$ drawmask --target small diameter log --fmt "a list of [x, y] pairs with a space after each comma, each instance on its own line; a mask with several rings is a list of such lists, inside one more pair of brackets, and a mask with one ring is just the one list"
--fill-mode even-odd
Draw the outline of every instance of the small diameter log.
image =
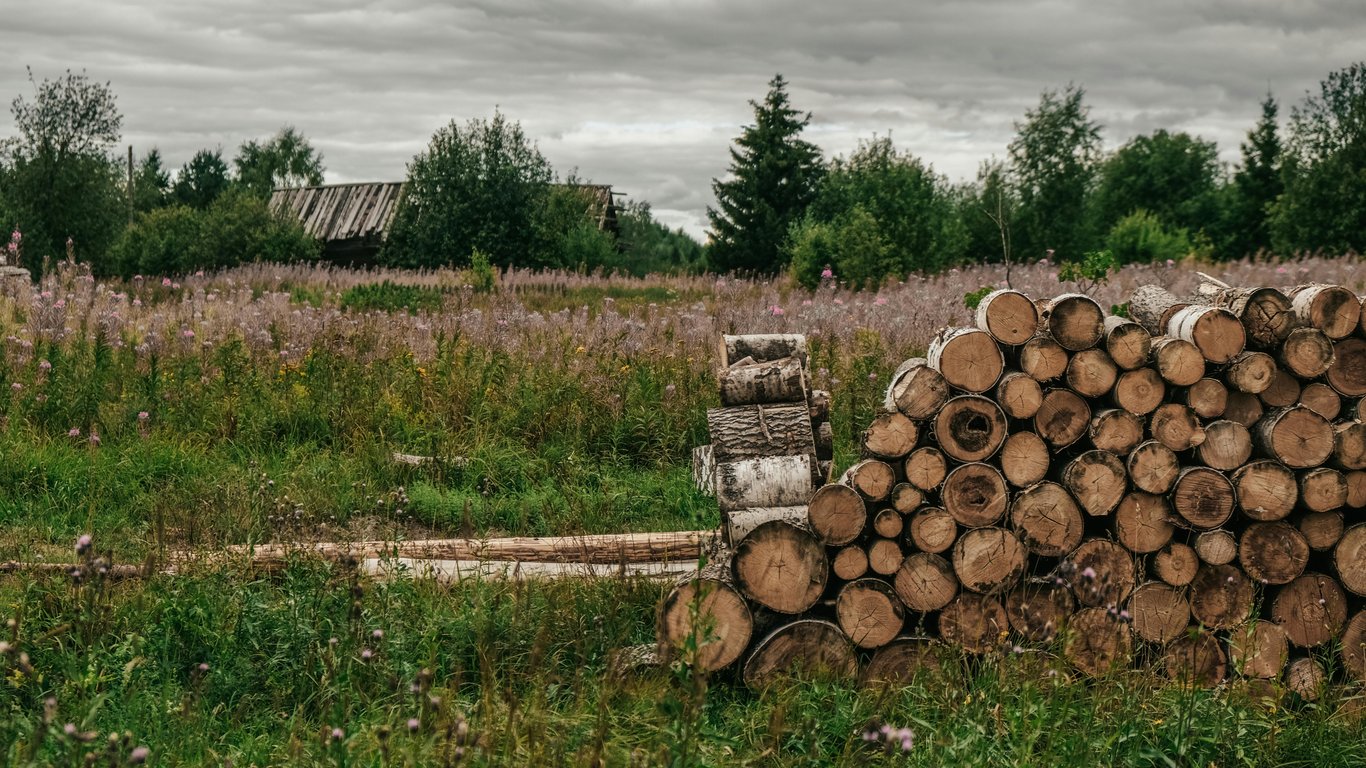
[[1366, 524], [1357, 524], [1346, 530], [1334, 550], [1334, 564], [1343, 587], [1357, 596], [1366, 596]]
[[1233, 359], [1225, 370], [1223, 378], [1230, 388], [1237, 391], [1257, 395], [1271, 385], [1277, 368], [1275, 360], [1266, 352], [1246, 351]]
[[812, 494], [814, 466], [814, 459], [810, 454], [762, 457], [731, 462], [718, 461], [716, 468], [716, 486], [718, 503], [722, 511], [750, 508], [796, 506], [806, 504]]
[[1010, 626], [1030, 643], [1050, 643], [1057, 638], [1076, 609], [1075, 600], [1068, 589], [1050, 581], [1031, 581], [1012, 590], [1005, 596], [1004, 605]]
[[1004, 373], [995, 391], [995, 398], [1009, 418], [1025, 419], [1033, 417], [1042, 403], [1042, 389], [1036, 380], [1024, 373], [1016, 371]]
[[1304, 386], [1301, 390], [1299, 404], [1310, 409], [1330, 421], [1338, 418], [1342, 411], [1342, 398], [1331, 387], [1321, 382], [1314, 382]]
[[1069, 493], [1060, 485], [1050, 482], [1040, 482], [1018, 493], [1011, 502], [1010, 511], [1011, 524], [1028, 551], [1039, 556], [1059, 557], [1073, 550], [1080, 544], [1084, 531], [1084, 521], [1080, 509]]
[[[1006, 418], [999, 405], [983, 396], [966, 395], [950, 399], [937, 414], [934, 423], [934, 433], [940, 448], [949, 456], [963, 462], [984, 461], [996, 453], [1006, 436]], [[1045, 396], [1045, 408], [1049, 400]]]
[[1170, 542], [1175, 530], [1170, 521], [1173, 512], [1163, 496], [1136, 491], [1128, 494], [1122, 499], [1115, 512], [1115, 533], [1120, 543], [1132, 552], [1143, 554], [1157, 552]]
[[1207, 377], [1200, 380], [1184, 391], [1183, 403], [1189, 407], [1202, 419], [1216, 419], [1222, 416], [1227, 409], [1229, 392], [1227, 388], [1217, 379]]
[[1033, 420], [1034, 430], [1055, 450], [1067, 447], [1074, 443], [1086, 432], [1091, 416], [1090, 408], [1087, 402], [1069, 389], [1053, 389], [1045, 393], [1042, 403]]
[[1171, 494], [1171, 502], [1180, 522], [1199, 531], [1220, 527], [1231, 517], [1235, 503], [1235, 494], [1232, 484], [1223, 474], [1206, 467], [1187, 467], [1180, 472]]
[[863, 531], [867, 522], [867, 506], [862, 496], [850, 486], [830, 484], [821, 487], [813, 494], [807, 506], [808, 522], [812, 531], [822, 543], [833, 546], [842, 546], [855, 540]]
[[1238, 507], [1245, 515], [1254, 520], [1265, 521], [1279, 520], [1287, 516], [1295, 506], [1298, 498], [1298, 485], [1295, 473], [1275, 460], [1257, 460], [1243, 466], [1233, 473], [1233, 480]]
[[872, 422], [862, 435], [862, 446], [865, 456], [891, 461], [903, 458], [913, 450], [919, 437], [918, 424], [899, 412], [885, 412], [876, 416]]
[[925, 419], [933, 415], [948, 399], [950, 392], [949, 384], [939, 372], [930, 367], [924, 358], [912, 358], [903, 362], [893, 375], [884, 400], [884, 407], [888, 410], [895, 410], [912, 419]]
[[707, 421], [715, 461], [722, 463], [788, 455], [814, 455], [814, 440], [806, 404], [801, 403], [777, 405], [749, 405], [707, 409]]
[[1056, 297], [1046, 303], [1040, 315], [1041, 325], [1047, 329], [1051, 337], [1067, 350], [1074, 352], [1090, 349], [1099, 343], [1104, 333], [1104, 313], [1096, 302], [1087, 295], [1073, 293]]
[[833, 458], [833, 429], [830, 421], [813, 422], [813, 433], [816, 455], [819, 462], [827, 462]]
[[730, 406], [799, 402], [804, 405], [807, 398], [807, 385], [804, 369], [800, 360], [794, 356], [778, 360], [719, 369], [717, 373], [721, 405]]
[[1222, 645], [1214, 635], [1203, 631], [1184, 634], [1167, 646], [1163, 659], [1164, 674], [1171, 680], [1184, 681], [1208, 688], [1212, 688], [1224, 680], [1227, 675], [1227, 660]]
[[1254, 596], [1252, 583], [1240, 569], [1232, 565], [1206, 565], [1199, 568], [1190, 586], [1190, 598], [1192, 615], [1196, 621], [1210, 629], [1231, 629], [1243, 623], [1251, 614]]
[[1071, 619], [1065, 637], [1064, 656], [1080, 671], [1091, 676], [1102, 676], [1114, 670], [1127, 667], [1132, 657], [1132, 638], [1128, 627], [1109, 611], [1100, 607], [1090, 607], [1078, 611]]
[[1180, 387], [1191, 386], [1205, 375], [1205, 360], [1197, 348], [1189, 342], [1171, 337], [1155, 338], [1152, 344], [1152, 357], [1159, 375], [1168, 383]]
[[1198, 572], [1200, 562], [1193, 548], [1177, 542], [1171, 542], [1160, 550], [1153, 558], [1154, 572], [1163, 582], [1176, 587], [1184, 587], [1191, 584]]
[[1092, 450], [1082, 453], [1064, 467], [1061, 474], [1062, 483], [1077, 500], [1082, 508], [1089, 515], [1095, 517], [1109, 515], [1120, 502], [1127, 488], [1127, 475], [1123, 461], [1115, 454], [1102, 450]]
[[1352, 421], [1334, 425], [1334, 448], [1331, 461], [1334, 466], [1347, 471], [1366, 469], [1366, 423]]
[[753, 617], [749, 607], [735, 586], [729, 556], [712, 560], [695, 575], [681, 580], [662, 601], [657, 615], [656, 636], [661, 656], [666, 659], [674, 658], [688, 646], [695, 648], [693, 662], [703, 671], [715, 671], [726, 667], [737, 661], [749, 644], [753, 630]]
[[1337, 637], [1345, 625], [1347, 616], [1347, 600], [1337, 581], [1322, 574], [1306, 572], [1281, 589], [1272, 600], [1271, 616], [1285, 631], [1290, 642], [1297, 647], [1315, 647]]
[[1133, 414], [1141, 416], [1152, 412], [1162, 403], [1166, 390], [1166, 386], [1161, 376], [1152, 368], [1145, 367], [1121, 373], [1118, 377], [1110, 394], [1110, 400], [1117, 406]]
[[1000, 601], [994, 597], [964, 592], [960, 594], [940, 612], [938, 627], [941, 638], [946, 642], [960, 647], [969, 653], [982, 654], [1001, 647], [1001, 638], [1009, 632], [1009, 619]]
[[1366, 682], [1366, 610], [1361, 610], [1356, 613], [1347, 624], [1342, 636], [1342, 662], [1347, 673], [1358, 682]]
[[1198, 349], [1205, 360], [1216, 365], [1227, 363], [1244, 350], [1246, 339], [1244, 330], [1239, 320], [1226, 310], [1204, 306], [1189, 306], [1175, 313], [1167, 324], [1169, 335], [1191, 342]]
[[758, 526], [772, 520], [779, 520], [800, 526], [806, 524], [808, 519], [808, 509], [804, 506], [765, 508], [749, 508], [741, 510], [734, 510], [722, 513], [722, 531], [726, 545], [733, 546], [743, 540]]
[[857, 675], [858, 661], [853, 644], [835, 623], [816, 619], [799, 619], [779, 627], [758, 642], [744, 663], [742, 677], [745, 684], [752, 689], [761, 689], [782, 678], [791, 675], [804, 679], [843, 680], [853, 679]]
[[1227, 404], [1223, 418], [1240, 423], [1250, 428], [1264, 415], [1264, 407], [1259, 397], [1251, 394], [1238, 392], [1229, 392], [1227, 400]]
[[1104, 346], [1114, 363], [1123, 370], [1134, 370], [1145, 366], [1150, 354], [1152, 335], [1139, 324], [1129, 319], [1116, 316], [1107, 316], [1104, 321], [1105, 341]]
[[1347, 505], [1354, 508], [1366, 507], [1366, 471], [1349, 471], [1344, 474], [1348, 489], [1348, 498]]
[[1015, 585], [1023, 576], [1027, 561], [1027, 550], [1014, 533], [1006, 529], [989, 527], [972, 529], [963, 533], [954, 545], [952, 559], [954, 570], [960, 583], [965, 589], [986, 594], [998, 593]]
[[936, 670], [940, 667], [943, 645], [936, 640], [913, 637], [900, 637], [874, 651], [860, 678], [860, 682], [864, 687], [889, 686], [903, 686], [911, 684], [919, 673]]
[[929, 366], [942, 374], [951, 386], [973, 393], [982, 393], [993, 387], [999, 379], [1004, 367], [1004, 360], [997, 342], [986, 332], [973, 328], [950, 328], [940, 332], [930, 343], [927, 355]]
[[1033, 301], [1023, 293], [1008, 289], [999, 289], [988, 294], [979, 302], [975, 315], [976, 327], [991, 335], [999, 343], [1012, 346], [1023, 344], [1034, 334], [1039, 322], [1038, 314]]
[[941, 485], [947, 473], [947, 463], [942, 451], [932, 447], [922, 447], [911, 452], [904, 462], [903, 467], [907, 482], [916, 488], [925, 491], [932, 491]]
[[1345, 534], [1345, 525], [1342, 514], [1335, 512], [1304, 513], [1298, 520], [1297, 528], [1304, 537], [1310, 548], [1314, 550], [1328, 550], [1334, 548]]
[[1327, 675], [1321, 664], [1313, 658], [1307, 657], [1301, 657], [1293, 660], [1287, 664], [1285, 674], [1285, 684], [1288, 689], [1303, 700], [1312, 702], [1318, 700], [1322, 696], [1328, 680]]
[[859, 545], [847, 545], [837, 550], [832, 560], [832, 571], [837, 578], [844, 581], [852, 581], [865, 575], [868, 571], [868, 560], [866, 551]]
[[1301, 388], [1299, 380], [1291, 373], [1283, 369], [1278, 368], [1272, 379], [1272, 383], [1257, 396], [1266, 407], [1273, 408], [1295, 405], [1301, 396]]
[[876, 648], [891, 642], [901, 632], [905, 617], [905, 609], [890, 585], [880, 579], [864, 578], [849, 583], [842, 587], [836, 599], [835, 612], [838, 625], [857, 647], [867, 649]]
[[1136, 289], [1130, 297], [1129, 309], [1131, 317], [1148, 331], [1154, 337], [1168, 335], [1168, 327], [1171, 319], [1181, 310], [1190, 305], [1163, 288], [1151, 285], [1144, 285]]
[[909, 524], [909, 537], [912, 544], [918, 549], [924, 552], [938, 554], [946, 551], [952, 546], [958, 535], [957, 523], [946, 510], [936, 507], [925, 507], [915, 513], [911, 518]]
[[1239, 562], [1246, 573], [1255, 582], [1274, 585], [1288, 584], [1303, 573], [1309, 561], [1310, 547], [1305, 537], [1286, 521], [1252, 523], [1242, 533], [1238, 550]]
[[1089, 425], [1089, 435], [1092, 443], [1096, 448], [1122, 457], [1131, 453], [1144, 439], [1144, 425], [1139, 416], [1122, 409], [1106, 409], [1096, 413]]
[[958, 523], [967, 528], [974, 528], [994, 525], [1003, 517], [1006, 510], [1008, 497], [1005, 480], [1000, 471], [988, 464], [978, 462], [961, 465], [950, 471], [945, 481], [940, 495], [943, 506]]
[[814, 389], [809, 391], [808, 406], [813, 425], [829, 421], [831, 396], [829, 392], [825, 390]]
[[1070, 578], [1071, 589], [1080, 603], [1089, 606], [1097, 606], [1105, 608], [1117, 608], [1123, 604], [1135, 587], [1136, 571], [1134, 558], [1123, 546], [1104, 539], [1093, 539], [1083, 542], [1066, 560], [1075, 568]]
[[1020, 370], [1040, 382], [1056, 380], [1065, 373], [1069, 358], [1068, 352], [1059, 344], [1048, 336], [1038, 335], [1027, 341], [1022, 347], [1019, 354], [1019, 364]]
[[1186, 632], [1190, 619], [1190, 605], [1182, 591], [1162, 582], [1149, 582], [1136, 587], [1129, 600], [1128, 609], [1134, 634], [1146, 642], [1165, 645], [1175, 640]]
[[894, 538], [900, 536], [904, 527], [904, 521], [901, 513], [892, 508], [884, 508], [876, 513], [872, 520], [873, 531], [879, 536], [886, 538]]
[[1238, 556], [1239, 550], [1237, 538], [1229, 531], [1221, 529], [1202, 532], [1197, 536], [1193, 547], [1201, 561], [1213, 565], [1224, 565], [1232, 562]]
[[715, 480], [715, 463], [713, 449], [711, 444], [705, 444], [694, 448], [692, 452], [692, 474], [695, 487], [703, 494], [709, 496], [715, 496], [716, 491]]
[[1358, 326], [1362, 319], [1361, 310], [1361, 300], [1351, 291], [1340, 286], [1315, 284], [1296, 287], [1288, 292], [1294, 314], [1301, 324], [1320, 330], [1331, 339], [1339, 339], [1349, 336]]
[[1263, 456], [1275, 459], [1293, 469], [1311, 468], [1325, 463], [1332, 454], [1334, 443], [1333, 432], [1328, 420], [1301, 405], [1269, 410], [1252, 429], [1254, 444]]
[[808, 356], [805, 336], [798, 334], [757, 334], [753, 335], [723, 335], [721, 342], [721, 367], [730, 367], [747, 357], [752, 358], [752, 363], [762, 363], [795, 357], [805, 366]]
[[912, 513], [923, 505], [925, 497], [923, 492], [910, 483], [898, 483], [893, 488], [888, 500], [892, 508], [904, 515]]
[[1071, 357], [1065, 375], [1065, 381], [1070, 388], [1082, 396], [1095, 398], [1103, 396], [1113, 388], [1118, 376], [1118, 368], [1103, 349], [1096, 348], [1079, 351]]
[[865, 459], [852, 466], [843, 473], [839, 482], [853, 489], [868, 502], [879, 502], [885, 500], [890, 494], [896, 483], [895, 472], [886, 462], [870, 459]]
[[1324, 374], [1334, 362], [1334, 346], [1332, 341], [1323, 331], [1313, 328], [1303, 327], [1293, 330], [1283, 343], [1278, 353], [1278, 360], [1285, 369], [1302, 379], [1312, 379]]
[[897, 571], [903, 560], [903, 552], [898, 542], [892, 539], [880, 538], [875, 538], [868, 544], [867, 551], [870, 571], [881, 576], [890, 576]]
[[1205, 432], [1196, 414], [1190, 407], [1176, 403], [1167, 403], [1158, 407], [1150, 417], [1149, 426], [1151, 436], [1174, 451], [1179, 452], [1189, 450], [1202, 444], [1205, 439]]
[[1017, 432], [1007, 437], [1000, 451], [999, 460], [1002, 472], [1009, 483], [1016, 487], [1025, 487], [1041, 480], [1046, 476], [1050, 465], [1050, 454], [1047, 444], [1034, 432]]
[[1212, 287], [1207, 284], [1199, 287], [1197, 293], [1205, 297], [1215, 306], [1227, 309], [1237, 316], [1244, 327], [1250, 344], [1265, 349], [1275, 348], [1296, 327], [1297, 323], [1290, 301], [1281, 291], [1271, 288], [1242, 289], [1224, 286]]
[[1197, 458], [1208, 467], [1223, 471], [1231, 471], [1239, 468], [1247, 462], [1252, 452], [1252, 440], [1248, 428], [1236, 422], [1227, 420], [1218, 420], [1204, 426], [1205, 439], [1196, 449]]
[[1366, 395], [1366, 339], [1351, 337], [1334, 343], [1334, 362], [1327, 372], [1326, 381], [1332, 388], [1345, 397], [1361, 397]]
[[1330, 512], [1341, 508], [1346, 504], [1347, 494], [1347, 486], [1343, 474], [1326, 466], [1302, 472], [1299, 478], [1299, 495], [1301, 506], [1312, 512]]
[[1289, 652], [1289, 643], [1284, 631], [1278, 624], [1264, 620], [1255, 620], [1230, 631], [1228, 639], [1230, 658], [1236, 671], [1244, 677], [1267, 680], [1278, 678], [1285, 667]]
[[949, 604], [958, 593], [959, 582], [949, 563], [938, 555], [919, 551], [906, 557], [895, 574], [893, 584], [897, 595], [905, 607], [912, 611], [925, 612], [940, 610]]
[[1172, 450], [1156, 440], [1150, 440], [1142, 443], [1130, 453], [1126, 463], [1128, 475], [1136, 488], [1142, 491], [1153, 494], [1165, 494], [1171, 489], [1179, 475], [1181, 469], [1178, 459]]
[[734, 548], [733, 570], [736, 586], [743, 595], [764, 607], [779, 613], [798, 614], [806, 611], [816, 603], [824, 590], [830, 569], [824, 546], [808, 530], [780, 521], [770, 521], [759, 526]]

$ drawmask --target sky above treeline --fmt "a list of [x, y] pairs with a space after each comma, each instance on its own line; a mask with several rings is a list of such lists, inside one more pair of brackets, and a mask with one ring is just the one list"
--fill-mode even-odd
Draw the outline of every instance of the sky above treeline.
[[[1282, 103], [1282, 117], [1330, 72], [1366, 58], [1366, 4], [1361, 0], [847, 0], [841, 3], [766, 0], [237, 0], [20, 0], [4, 14], [0, 92], [6, 99], [32, 94], [25, 67], [40, 81], [73, 69], [110, 83], [124, 117], [124, 141], [141, 154], [155, 145], [174, 169], [200, 148], [221, 146], [228, 160], [245, 139], [267, 137], [284, 124], [294, 125], [323, 153], [329, 182], [401, 180], [407, 163], [445, 122], [491, 117], [496, 107], [521, 124], [562, 176], [569, 171], [652, 203], [658, 219], [702, 237], [713, 178], [726, 174], [730, 143], [754, 114], [748, 100], [761, 100], [774, 73], [784, 74], [795, 106], [813, 114], [806, 136], [830, 156], [852, 152], [859, 140], [885, 133], [954, 181], [972, 179], [984, 158], [1004, 156], [1017, 122], [1046, 89], [1081, 84], [1109, 148], [1160, 127], [1191, 132], [1218, 142], [1223, 160], [1232, 162], [1268, 91]], [[0, 135], [12, 135], [12, 118], [4, 114]]]

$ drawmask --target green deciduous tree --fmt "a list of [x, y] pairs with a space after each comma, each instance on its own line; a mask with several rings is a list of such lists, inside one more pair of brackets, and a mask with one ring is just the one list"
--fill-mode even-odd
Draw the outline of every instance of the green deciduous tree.
[[204, 149], [197, 152], [181, 169], [176, 178], [172, 191], [172, 198], [179, 204], [201, 210], [206, 209], [224, 193], [226, 192], [231, 184], [227, 164], [223, 161], [221, 149], [210, 150]]
[[762, 103], [750, 102], [755, 114], [755, 124], [745, 126], [731, 151], [730, 178], [712, 181], [717, 205], [707, 211], [711, 229], [711, 244], [708, 257], [712, 267], [720, 271], [737, 270], [770, 273], [783, 269], [786, 258], [782, 243], [793, 223], [800, 219], [814, 198], [823, 169], [820, 150], [799, 136], [812, 117], [791, 107], [785, 80], [779, 74], [770, 81], [768, 94]]
[[703, 246], [681, 229], [671, 229], [654, 218], [649, 202], [631, 200], [618, 211], [618, 243], [621, 249], [626, 271], [637, 276], [652, 272], [691, 272], [703, 267]]
[[234, 163], [238, 183], [260, 198], [268, 198], [272, 190], [278, 187], [297, 187], [323, 184], [324, 173], [323, 158], [293, 126], [285, 126], [266, 142], [248, 141], [241, 146]]
[[1095, 239], [1085, 215], [1100, 153], [1100, 125], [1089, 117], [1089, 108], [1083, 103], [1084, 89], [1070, 84], [1063, 92], [1045, 91], [1037, 108], [1026, 112], [1024, 123], [1016, 123], [1017, 135], [1009, 145], [1011, 171], [1019, 201], [1017, 224], [1013, 227], [1017, 252], [1026, 259], [1036, 259], [1052, 249], [1062, 259], [1080, 258], [1091, 246]]
[[1186, 229], [1191, 232], [1212, 231], [1219, 223], [1218, 187], [1219, 165], [1216, 144], [1182, 132], [1173, 133], [1160, 129], [1151, 134], [1135, 137], [1103, 162], [1093, 204], [1098, 232], [1107, 232], [1122, 219], [1138, 210], [1144, 210], [1169, 226]]
[[1229, 214], [1228, 237], [1224, 249], [1229, 256], [1236, 257], [1270, 248], [1272, 244], [1269, 223], [1273, 207], [1284, 188], [1282, 174], [1282, 147], [1278, 131], [1278, 105], [1270, 95], [1261, 104], [1262, 116], [1241, 145], [1242, 163], [1233, 176]]
[[435, 132], [426, 151], [416, 156], [408, 166], [408, 181], [381, 258], [392, 264], [416, 267], [468, 264], [473, 250], [482, 251], [496, 266], [541, 266], [554, 261], [553, 244], [546, 242], [545, 231], [537, 221], [548, 199], [553, 170], [534, 144], [527, 139], [519, 123], [508, 120], [498, 111], [491, 120], [471, 120], [462, 127], [453, 121]]

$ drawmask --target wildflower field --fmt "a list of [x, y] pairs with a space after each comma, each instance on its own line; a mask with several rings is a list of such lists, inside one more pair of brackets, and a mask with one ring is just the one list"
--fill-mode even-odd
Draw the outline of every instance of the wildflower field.
[[[0, 285], [4, 366], [0, 417], [0, 561], [81, 565], [0, 574], [0, 755], [6, 764], [311, 765], [998, 765], [1345, 766], [1366, 764], [1366, 702], [1361, 691], [1340, 685], [1316, 702], [1271, 699], [1233, 682], [1213, 692], [1166, 683], [1143, 669], [1100, 681], [1079, 681], [1050, 653], [1031, 651], [948, 661], [907, 688], [878, 691], [798, 681], [753, 694], [725, 676], [708, 679], [682, 668], [622, 676], [607, 663], [615, 649], [651, 640], [662, 584], [644, 580], [436, 583], [373, 580], [306, 558], [270, 574], [216, 554], [228, 545], [256, 542], [693, 530], [717, 525], [716, 503], [692, 489], [689, 450], [705, 439], [705, 409], [715, 404], [714, 351], [720, 333], [799, 332], [809, 335], [816, 386], [832, 391], [837, 467], [846, 466], [896, 364], [923, 349], [939, 327], [968, 321], [963, 295], [1006, 280], [1001, 267], [963, 269], [863, 292], [845, 290], [832, 275], [810, 292], [786, 282], [697, 276], [632, 279], [509, 271], [490, 287], [460, 272], [351, 271], [326, 267], [251, 265], [216, 273], [103, 282], [68, 262], [36, 284], [10, 279]], [[1103, 305], [1122, 303], [1134, 286], [1152, 281], [1184, 293], [1203, 271], [1236, 285], [1331, 282], [1366, 291], [1366, 265], [1354, 258], [1128, 267], [1100, 286], [1059, 283], [1055, 264], [1016, 265], [1008, 279], [1032, 296], [1088, 288]], [[110, 566], [153, 563], [188, 550], [205, 556], [172, 574], [117, 581]], [[423, 467], [395, 463], [394, 452], [436, 457]]]

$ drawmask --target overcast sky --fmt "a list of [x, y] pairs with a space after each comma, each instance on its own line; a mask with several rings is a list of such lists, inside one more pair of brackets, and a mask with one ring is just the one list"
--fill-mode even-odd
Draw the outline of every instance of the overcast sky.
[[[30, 65], [39, 81], [70, 68], [111, 83], [124, 117], [124, 139], [140, 154], [155, 145], [174, 169], [200, 148], [222, 146], [228, 159], [245, 139], [266, 137], [285, 124], [296, 125], [323, 153], [329, 182], [403, 179], [407, 162], [446, 121], [490, 116], [496, 107], [520, 122], [561, 174], [577, 167], [579, 175], [652, 203], [659, 219], [701, 236], [713, 178], [726, 173], [729, 146], [777, 71], [790, 81], [793, 104], [814, 114], [807, 136], [831, 155], [848, 153], [860, 139], [883, 132], [954, 180], [972, 178], [983, 158], [1003, 156], [1016, 122], [1045, 89], [1080, 83], [1109, 147], [1159, 127], [1187, 130], [1218, 142], [1224, 160], [1233, 161], [1268, 89], [1288, 109], [1330, 72], [1366, 57], [1366, 3], [1361, 0], [869, 0], [806, 2], [767, 0], [401, 0], [389, 2], [350, 0], [20, 0], [5, 13], [0, 95], [32, 94], [23, 68]], [[0, 135], [12, 134], [12, 119], [5, 113]]]

